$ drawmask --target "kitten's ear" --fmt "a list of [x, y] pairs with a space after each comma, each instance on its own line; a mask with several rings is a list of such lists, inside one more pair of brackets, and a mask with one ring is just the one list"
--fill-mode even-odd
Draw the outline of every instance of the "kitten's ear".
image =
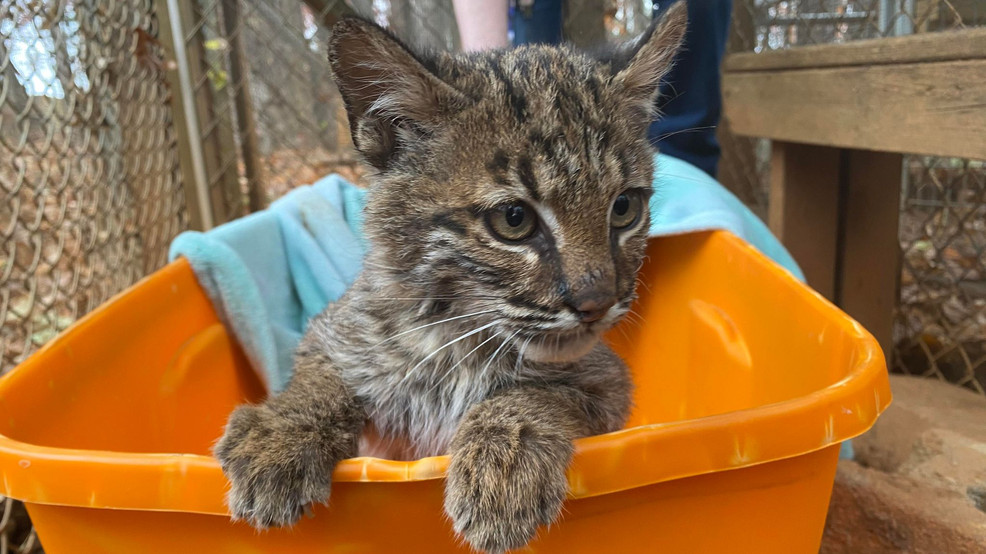
[[426, 131], [441, 116], [466, 106], [466, 97], [432, 73], [408, 48], [385, 30], [374, 24], [357, 18], [345, 18], [333, 27], [328, 49], [329, 59], [335, 79], [345, 102], [354, 144], [370, 164], [382, 171], [386, 169], [398, 151], [403, 140], [413, 140], [414, 136]]
[[639, 116], [648, 123], [655, 110], [655, 104], [662, 79], [671, 68], [675, 57], [683, 41], [687, 25], [687, 1], [705, 1], [703, 0], [680, 0], [669, 8], [662, 18], [653, 22], [647, 31], [626, 45], [609, 60], [614, 76], [614, 82], [622, 88], [633, 109], [640, 112]]

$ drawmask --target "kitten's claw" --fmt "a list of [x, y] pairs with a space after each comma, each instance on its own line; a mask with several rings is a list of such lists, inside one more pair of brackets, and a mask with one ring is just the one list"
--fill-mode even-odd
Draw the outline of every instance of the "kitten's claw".
[[243, 520], [260, 529], [294, 525], [305, 512], [310, 512], [312, 502], [327, 502], [331, 485], [331, 468], [329, 461], [311, 450], [310, 446], [317, 437], [306, 437], [304, 432], [289, 429], [275, 423], [273, 416], [264, 406], [247, 406], [238, 407], [230, 417], [224, 434], [215, 447], [214, 452], [232, 486], [226, 500], [234, 519]]

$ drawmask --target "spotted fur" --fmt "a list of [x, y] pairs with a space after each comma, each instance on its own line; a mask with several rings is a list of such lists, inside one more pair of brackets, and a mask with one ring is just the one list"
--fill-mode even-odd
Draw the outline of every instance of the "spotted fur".
[[[474, 547], [495, 553], [522, 546], [557, 516], [567, 491], [565, 472], [577, 437], [616, 430], [624, 424], [630, 408], [631, 384], [626, 367], [598, 337], [628, 312], [645, 247], [648, 224], [646, 202], [651, 192], [652, 152], [644, 136], [661, 77], [667, 70], [684, 33], [685, 7], [677, 5], [649, 31], [617, 52], [593, 56], [565, 47], [533, 46], [470, 55], [446, 53], [421, 56], [370, 22], [346, 19], [333, 28], [329, 59], [347, 107], [354, 143], [373, 173], [364, 227], [372, 246], [359, 279], [341, 299], [311, 321], [295, 357], [295, 378], [281, 395], [234, 412], [215, 452], [232, 484], [229, 501], [233, 515], [261, 527], [293, 524], [305, 505], [329, 497], [331, 467], [341, 459], [360, 453], [402, 459], [450, 453], [445, 507], [454, 529]], [[517, 201], [536, 213], [537, 225], [531, 237], [515, 241], [496, 237], [489, 214]], [[644, 202], [639, 218], [623, 230], [611, 227], [615, 198], [626, 192]]]

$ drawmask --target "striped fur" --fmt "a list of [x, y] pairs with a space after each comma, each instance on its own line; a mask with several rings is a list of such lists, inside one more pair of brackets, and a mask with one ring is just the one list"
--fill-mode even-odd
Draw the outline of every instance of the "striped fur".
[[[626, 367], [598, 338], [628, 312], [644, 251], [648, 224], [646, 202], [651, 192], [652, 152], [643, 134], [659, 83], [682, 36], [685, 14], [682, 5], [626, 49], [595, 57], [564, 47], [532, 46], [490, 53], [420, 55], [371, 23], [347, 19], [334, 28], [329, 59], [346, 103], [355, 145], [374, 172], [364, 227], [372, 245], [362, 273], [348, 293], [311, 322], [296, 356], [296, 375], [286, 391], [260, 406], [241, 407], [233, 415], [215, 452], [233, 485], [229, 500], [233, 514], [261, 527], [293, 523], [304, 504], [327, 498], [330, 484], [324, 475], [340, 458], [360, 453], [403, 459], [449, 453], [452, 457], [445, 505], [456, 531], [476, 548], [496, 552], [521, 546], [557, 515], [567, 488], [564, 475], [576, 437], [620, 429], [630, 409], [631, 385]], [[488, 221], [497, 208], [520, 201], [537, 216], [534, 234], [520, 242], [497, 237]], [[626, 192], [644, 202], [640, 217], [624, 229], [611, 226], [615, 199]], [[591, 319], [587, 306], [604, 305]]]

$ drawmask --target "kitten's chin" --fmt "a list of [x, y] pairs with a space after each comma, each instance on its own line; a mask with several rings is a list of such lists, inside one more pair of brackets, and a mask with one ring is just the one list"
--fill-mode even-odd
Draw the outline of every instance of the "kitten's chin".
[[531, 340], [523, 350], [523, 358], [542, 363], [566, 363], [576, 361], [589, 353], [599, 341], [599, 336], [595, 333], [587, 332], [574, 334], [569, 337], [563, 337], [556, 341], [554, 337], [547, 337], [542, 340]]

